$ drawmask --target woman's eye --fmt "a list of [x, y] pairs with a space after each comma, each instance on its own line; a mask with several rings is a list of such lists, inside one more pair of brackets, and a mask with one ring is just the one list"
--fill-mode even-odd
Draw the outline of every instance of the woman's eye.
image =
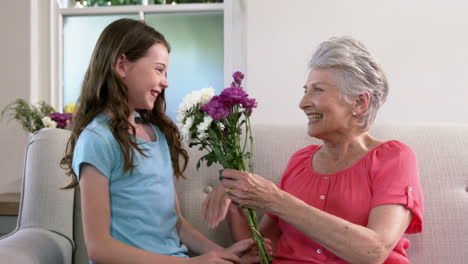
[[315, 92], [322, 92], [323, 90], [323, 89], [316, 87], [312, 90]]

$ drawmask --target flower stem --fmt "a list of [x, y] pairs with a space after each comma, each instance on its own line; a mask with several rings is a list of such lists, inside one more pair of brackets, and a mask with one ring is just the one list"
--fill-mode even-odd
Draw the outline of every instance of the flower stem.
[[253, 173], [254, 169], [253, 156], [253, 151], [254, 145], [252, 131], [250, 121], [250, 119], [248, 115], [246, 118], [246, 128], [247, 132], [246, 133], [246, 138], [248, 134], [248, 136], [250, 141], [250, 146], [249, 165], [249, 172]]
[[258, 229], [258, 223], [256, 215], [256, 213], [253, 209], [245, 207], [241, 207], [245, 214], [247, 219], [248, 224], [251, 230], [253, 239], [257, 245], [258, 250], [261, 262], [259, 263], [264, 264], [268, 264], [272, 263], [272, 261], [271, 257], [268, 252], [265, 241], [264, 240]]
[[[272, 259], [268, 252], [265, 241], [259, 231], [258, 221], [256, 213], [254, 209], [253, 209], [238, 205], [243, 211], [246, 217], [248, 225], [251, 231], [251, 235], [257, 246], [261, 262], [261, 264], [272, 264]], [[245, 170], [245, 164], [243, 159], [241, 155], [241, 158], [230, 168], [241, 170]], [[249, 169], [252, 169], [254, 167], [249, 165]], [[240, 148], [240, 145], [237, 146]]]

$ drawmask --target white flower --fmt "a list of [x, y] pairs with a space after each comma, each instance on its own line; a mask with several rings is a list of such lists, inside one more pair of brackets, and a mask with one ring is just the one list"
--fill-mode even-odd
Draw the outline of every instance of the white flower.
[[45, 127], [52, 128], [56, 128], [57, 126], [57, 122], [53, 121], [49, 116], [46, 116], [42, 118], [42, 121]]
[[185, 122], [186, 123], [181, 123], [181, 125], [179, 125], [180, 132], [183, 138], [184, 142], [188, 143], [190, 142], [192, 138], [191, 137], [190, 130], [192, 126], [194, 121], [194, 117], [188, 117]]
[[206, 115], [204, 118], [203, 122], [199, 123], [197, 127], [198, 138], [201, 140], [205, 139], [208, 135], [206, 132], [210, 126], [213, 120], [210, 116]]
[[211, 88], [204, 88], [199, 91], [194, 91], [191, 93], [185, 96], [179, 106], [176, 118], [179, 123], [183, 123], [181, 122], [186, 118], [187, 114], [187, 112], [191, 110], [193, 107], [202, 106], [209, 102], [214, 95], [214, 89], [210, 87]]
[[186, 112], [195, 106], [199, 103], [201, 99], [201, 95], [200, 91], [195, 91], [191, 93], [186, 95], [179, 106], [179, 112]]
[[186, 114], [186, 111], [182, 111], [179, 109], [177, 113], [176, 119], [180, 125], [181, 124], [182, 124]]
[[204, 88], [200, 90], [201, 95], [201, 99], [200, 104], [203, 105], [204, 105], [210, 101], [214, 95], [214, 89], [210, 87], [208, 88]]
[[200, 91], [193, 91], [192, 93], [187, 95], [184, 99], [184, 103], [187, 110], [194, 107], [195, 106], [199, 103], [201, 98], [201, 94]]

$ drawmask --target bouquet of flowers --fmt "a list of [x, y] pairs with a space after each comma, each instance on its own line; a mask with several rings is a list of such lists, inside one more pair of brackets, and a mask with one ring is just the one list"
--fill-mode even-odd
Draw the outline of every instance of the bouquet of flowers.
[[31, 105], [23, 99], [18, 99], [9, 104], [2, 110], [1, 115], [2, 120], [6, 115], [11, 119], [16, 119], [26, 131], [33, 133], [43, 128], [49, 127], [50, 128], [55, 128], [68, 129], [72, 127], [73, 123], [73, 115], [75, 111], [75, 104], [69, 102], [64, 108], [64, 112], [62, 113], [58, 112], [51, 106], [43, 101], [35, 105]]
[[[257, 107], [257, 103], [254, 98], [250, 98], [241, 86], [244, 75], [240, 72], [236, 72], [232, 75], [234, 80], [230, 87], [224, 89], [219, 96], [215, 96], [213, 88], [205, 88], [199, 91], [195, 91], [185, 97], [179, 107], [177, 118], [180, 130], [185, 142], [191, 147], [198, 146], [199, 150], [207, 151], [207, 154], [201, 157], [197, 164], [198, 169], [204, 160], [208, 167], [215, 163], [219, 163], [224, 168], [229, 168], [244, 171], [246, 170], [246, 159], [248, 162], [248, 168], [249, 172], [253, 173], [253, 140], [250, 122], [250, 117], [252, 113], [253, 109]], [[252, 233], [253, 238], [257, 244], [262, 264], [271, 263], [271, 258], [268, 253], [263, 237], [259, 233], [257, 217], [255, 211], [252, 209], [240, 206], [245, 214]]]

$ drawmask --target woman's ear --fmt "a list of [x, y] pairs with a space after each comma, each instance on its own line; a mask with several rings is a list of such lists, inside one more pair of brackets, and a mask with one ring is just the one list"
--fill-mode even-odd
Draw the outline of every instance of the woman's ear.
[[364, 93], [357, 96], [353, 107], [353, 115], [359, 115], [365, 112], [369, 106], [370, 100], [370, 95], [368, 91], [365, 91]]
[[118, 58], [116, 63], [115, 66], [115, 71], [117, 74], [121, 79], [125, 79], [127, 70], [127, 60], [125, 55], [123, 54], [121, 54]]

